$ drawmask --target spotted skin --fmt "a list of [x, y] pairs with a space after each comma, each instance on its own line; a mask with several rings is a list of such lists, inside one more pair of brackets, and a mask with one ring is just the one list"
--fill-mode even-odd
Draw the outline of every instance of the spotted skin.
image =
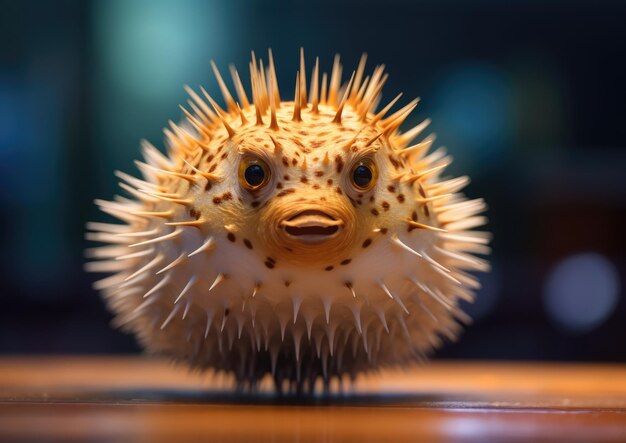
[[[121, 220], [122, 224], [89, 223], [88, 239], [106, 244], [88, 250], [87, 270], [111, 274], [94, 284], [116, 316], [116, 324], [135, 335], [148, 351], [173, 357], [196, 367], [231, 373], [240, 386], [251, 387], [269, 373], [280, 390], [286, 381], [291, 390], [313, 389], [317, 377], [328, 383], [333, 377], [352, 376], [384, 366], [403, 366], [422, 360], [445, 340], [454, 340], [468, 318], [459, 307], [459, 300], [471, 301], [479, 285], [473, 272], [488, 270], [488, 262], [476, 256], [489, 253], [489, 234], [473, 230], [485, 223], [483, 200], [467, 200], [460, 192], [469, 180], [465, 177], [446, 179], [440, 177], [450, 160], [442, 148], [429, 152], [434, 139], [430, 136], [410, 146], [425, 124], [402, 133], [399, 127], [416, 105], [376, 108], [384, 77], [381, 66], [365, 79], [365, 58], [343, 88], [338, 61], [330, 76], [322, 76], [317, 65], [308, 85], [298, 79], [294, 101], [281, 100], [271, 60], [269, 72], [260, 71], [260, 61], [252, 60], [251, 98], [234, 76], [236, 95], [229, 91], [218, 70], [214, 70], [224, 97], [223, 105], [190, 89], [189, 107], [181, 124], [172, 123], [165, 131], [169, 148], [167, 156], [146, 142], [143, 146], [144, 162], [138, 163], [143, 179], [117, 173], [132, 198], [97, 202], [103, 211]], [[263, 166], [263, 182], [255, 189], [242, 173], [250, 162]], [[353, 177], [356, 164], [366, 164], [373, 176], [362, 189]], [[329, 83], [322, 85], [319, 78], [331, 78]]]

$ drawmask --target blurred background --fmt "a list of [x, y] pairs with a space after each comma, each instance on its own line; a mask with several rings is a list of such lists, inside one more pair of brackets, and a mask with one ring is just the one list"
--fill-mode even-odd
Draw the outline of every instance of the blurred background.
[[103, 219], [92, 203], [94, 198], [111, 198], [116, 191], [115, 169], [133, 172], [141, 137], [161, 147], [165, 121], [182, 117], [177, 105], [186, 99], [182, 84], [201, 85], [220, 96], [208, 62], [213, 58], [224, 71], [232, 61], [245, 76], [251, 48], [265, 58], [268, 47], [273, 47], [280, 81], [292, 83], [301, 45], [311, 61], [316, 54], [327, 71], [336, 52], [341, 53], [346, 72], [352, 70], [363, 50], [369, 54], [368, 66], [385, 63], [390, 74], [384, 100], [404, 90], [406, 102], [418, 95], [423, 100], [408, 125], [432, 116], [432, 129], [456, 159], [449, 172], [473, 177], [466, 194], [487, 199], [493, 236], [493, 272], [480, 278], [484, 285], [475, 304], [466, 308], [476, 320], [457, 343], [441, 349], [438, 358], [626, 361], [626, 25], [626, 3], [609, 0], [581, 1], [511, 1], [411, 0], [296, 2], [270, 0], [215, 2], [199, 0], [1, 1], [0, 23], [0, 354], [138, 352], [134, 339], [110, 328], [111, 317], [90, 284], [97, 278], [82, 271], [85, 221]]

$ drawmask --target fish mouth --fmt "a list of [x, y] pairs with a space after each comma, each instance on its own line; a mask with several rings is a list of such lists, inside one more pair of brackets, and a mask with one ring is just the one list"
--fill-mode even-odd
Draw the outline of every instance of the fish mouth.
[[344, 223], [325, 212], [318, 210], [306, 210], [298, 213], [288, 219], [281, 222], [281, 225], [284, 231], [289, 237], [308, 243], [318, 243], [334, 237], [338, 234], [343, 224]]

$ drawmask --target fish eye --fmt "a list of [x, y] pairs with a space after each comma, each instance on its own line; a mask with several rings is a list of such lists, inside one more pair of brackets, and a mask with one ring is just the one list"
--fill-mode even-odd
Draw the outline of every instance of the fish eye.
[[363, 191], [371, 189], [376, 182], [377, 172], [375, 165], [371, 160], [365, 159], [356, 163], [352, 169], [351, 178], [352, 183], [357, 190]]
[[270, 178], [270, 170], [267, 164], [262, 159], [246, 159], [241, 162], [239, 168], [239, 183], [245, 188], [252, 191], [257, 190], [267, 184]]

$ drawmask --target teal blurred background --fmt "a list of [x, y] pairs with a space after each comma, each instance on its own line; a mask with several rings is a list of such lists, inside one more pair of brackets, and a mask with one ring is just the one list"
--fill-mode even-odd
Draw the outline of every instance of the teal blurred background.
[[1, 265], [0, 353], [55, 353], [134, 352], [138, 349], [132, 338], [111, 329], [103, 303], [90, 286], [95, 277], [83, 273], [84, 226], [87, 220], [103, 219], [92, 203], [94, 198], [111, 198], [116, 191], [115, 169], [136, 173], [133, 164], [142, 137], [162, 147], [162, 128], [168, 119], [181, 119], [178, 104], [187, 100], [181, 85], [202, 86], [219, 95], [208, 61], [213, 58], [223, 69], [234, 62], [246, 80], [250, 49], [263, 56], [272, 47], [281, 83], [292, 84], [302, 45], [310, 61], [317, 54], [328, 71], [335, 53], [340, 53], [348, 72], [364, 51], [369, 54], [369, 67], [385, 62], [391, 75], [384, 92], [388, 100], [403, 90], [407, 102], [415, 95], [423, 99], [408, 125], [432, 116], [432, 130], [456, 158], [450, 172], [471, 175], [470, 197], [484, 196], [489, 204], [490, 229], [494, 234], [493, 273], [481, 277], [484, 284], [476, 304], [467, 308], [476, 320], [459, 342], [438, 352], [439, 357], [626, 361], [625, 253], [626, 183], [626, 3], [614, 1], [445, 1], [372, 0], [320, 2], [160, 0], [0, 1], [0, 223]]

